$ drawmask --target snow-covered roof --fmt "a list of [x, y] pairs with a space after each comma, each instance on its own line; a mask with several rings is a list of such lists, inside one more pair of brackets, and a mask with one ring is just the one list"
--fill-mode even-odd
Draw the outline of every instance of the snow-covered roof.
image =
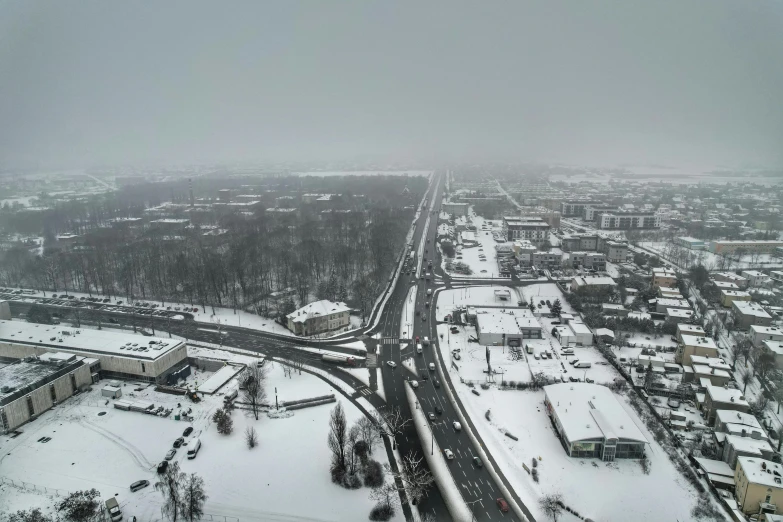
[[731, 423], [740, 424], [756, 428], [761, 429], [761, 426], [757, 419], [752, 414], [741, 412], [734, 410], [729, 410], [721, 409], [716, 411], [716, 419], [721, 423]]
[[722, 461], [708, 459], [695, 457], [694, 459], [704, 471], [710, 474], [732, 477], [734, 476], [734, 471], [726, 462]]
[[42, 358], [32, 361], [20, 360], [0, 368], [0, 390], [5, 390], [0, 392], [0, 405], [17, 400], [19, 390], [29, 387], [35, 388], [44, 384], [58, 373], [71, 371], [75, 368], [84, 364], [84, 358], [68, 354], [63, 354], [58, 358]]
[[647, 439], [626, 411], [607, 387], [586, 383], [562, 383], [543, 387], [552, 409], [570, 442], [591, 439], [602, 439], [613, 437], [625, 440], [648, 443]]
[[737, 452], [750, 453], [760, 455], [764, 452], [773, 452], [773, 448], [767, 440], [763, 439], [758, 439], [747, 436], [735, 435], [727, 434], [725, 438], [726, 443], [732, 445]]
[[540, 323], [534, 317], [510, 312], [505, 312], [491, 311], [486, 310], [477, 311], [476, 317], [480, 331], [486, 333], [519, 335], [522, 329], [541, 329]]
[[706, 394], [712, 398], [713, 402], [728, 403], [733, 403], [733, 404], [749, 406], [748, 402], [745, 399], [743, 393], [739, 390], [715, 386], [708, 386], [706, 389]]
[[599, 276], [583, 276], [585, 277], [579, 276], [573, 278], [573, 283], [579, 286], [616, 286], [615, 281], [611, 277]]
[[713, 375], [717, 377], [730, 378], [730, 374], [728, 371], [721, 369], [699, 364], [694, 364], [692, 365], [695, 375]]
[[337, 302], [332, 302], [328, 300], [322, 300], [310, 303], [286, 316], [287, 318], [292, 320], [297, 323], [304, 322], [313, 317], [322, 317], [337, 313], [345, 312], [349, 312], [350, 308], [345, 303]]
[[584, 323], [573, 321], [569, 322], [569, 326], [574, 333], [575, 334], [585, 334], [592, 335], [591, 330]]
[[601, 337], [606, 337], [615, 338], [615, 336], [612, 330], [605, 328], [597, 328], [594, 333], [598, 336]]
[[60, 325], [48, 325], [15, 321], [0, 321], [0, 342], [40, 346], [51, 351], [73, 351], [82, 354], [109, 355], [120, 356], [137, 359], [153, 360], [184, 344], [183, 341], [156, 337], [146, 337], [104, 329], [100, 330], [71, 328]]
[[656, 300], [656, 304], [661, 306], [678, 308], [689, 309], [691, 304], [686, 300], [682, 299], [668, 298], [660, 298]]
[[783, 336], [783, 328], [775, 326], [769, 326], [751, 325], [750, 330], [753, 334], [770, 335], [774, 335]]
[[708, 337], [701, 336], [687, 335], [682, 335], [682, 343], [686, 346], [694, 346], [706, 348], [711, 348], [717, 350], [717, 346], [712, 338]]
[[783, 342], [781, 341], [765, 340], [761, 342], [765, 347], [776, 355], [783, 356]]
[[688, 309], [674, 308], [666, 308], [666, 315], [673, 318], [684, 319], [692, 317], [694, 312]]
[[682, 335], [689, 335], [697, 333], [703, 335], [706, 333], [702, 326], [683, 323], [679, 323], [677, 326], [678, 333]]
[[739, 312], [744, 315], [771, 319], [771, 316], [757, 303], [750, 301], [733, 301], [732, 306]]

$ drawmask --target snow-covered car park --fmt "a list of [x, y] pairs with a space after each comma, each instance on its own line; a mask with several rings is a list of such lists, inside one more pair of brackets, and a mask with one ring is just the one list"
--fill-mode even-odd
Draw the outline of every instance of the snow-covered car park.
[[[524, 340], [530, 350], [496, 346], [486, 347], [478, 344], [476, 329], [469, 325], [438, 324], [438, 336], [444, 336], [438, 347], [456, 392], [493, 457], [516, 491], [538, 520], [548, 520], [538, 505], [538, 498], [551, 493], [562, 493], [564, 503], [582, 516], [597, 520], [691, 520], [691, 510], [698, 498], [696, 492], [679, 473], [622, 393], [614, 395], [649, 442], [645, 450], [651, 464], [649, 474], [645, 474], [638, 460], [626, 459], [604, 462], [599, 459], [573, 458], [568, 456], [546, 412], [543, 390], [516, 389], [516, 383], [531, 384], [534, 374], [543, 374], [552, 382], [593, 381], [598, 385], [611, 383], [620, 376], [595, 347], [573, 346], [563, 348], [551, 334], [551, 319], [539, 318], [543, 327], [543, 340]], [[491, 287], [472, 288], [442, 291], [438, 299], [438, 314], [445, 316], [461, 305], [493, 305]], [[560, 299], [565, 312], [570, 310], [554, 284], [531, 285], [522, 289], [526, 299]], [[494, 374], [490, 383], [487, 377], [487, 348]], [[576, 359], [590, 363], [590, 367], [576, 368], [570, 362]], [[533, 480], [531, 471], [535, 466], [539, 480]], [[561, 520], [577, 520], [568, 513]], [[607, 502], [606, 491], [611, 491], [611, 502]]]
[[[285, 513], [286, 519], [304, 519], [317, 512], [319, 520], [366, 520], [374, 502], [368, 498], [369, 489], [348, 490], [331, 483], [329, 471], [330, 455], [327, 445], [328, 419], [334, 403], [280, 413], [271, 417], [261, 413], [258, 422], [239, 408], [232, 413], [233, 431], [230, 435], [220, 435], [209, 417], [222, 405], [226, 391], [236, 389], [238, 383], [234, 379], [214, 395], [204, 395], [200, 402], [194, 403], [184, 396], [158, 392], [149, 384], [122, 382], [122, 399], [146, 400], [173, 410], [167, 418], [137, 412], [114, 409], [112, 401], [101, 396], [102, 380], [89, 391], [70, 398], [19, 429], [19, 436], [0, 436], [0, 465], [3, 481], [0, 485], [0, 513], [40, 507], [50, 515], [56, 499], [51, 493], [97, 488], [103, 500], [115, 495], [126, 520], [161, 520], [162, 495], [153, 486], [158, 479], [157, 468], [171, 450], [177, 449], [170, 462], [177, 462], [185, 473], [196, 473], [204, 479], [207, 498], [205, 512], [219, 520], [276, 520]], [[362, 413], [329, 384], [308, 373], [285, 376], [280, 364], [270, 364], [267, 388], [271, 400], [293, 400], [335, 394], [352, 425]], [[187, 381], [192, 389], [204, 383], [214, 372], [197, 371]], [[248, 450], [243, 432], [251, 425], [258, 433], [258, 446]], [[195, 459], [187, 459], [186, 445], [198, 436], [203, 444]], [[383, 465], [388, 462], [382, 446], [376, 445], [372, 456]], [[188, 426], [194, 428], [178, 449], [174, 445]], [[145, 479], [151, 484], [132, 493], [131, 484]], [[176, 421], [175, 415], [189, 412], [192, 420]], [[246, 358], [231, 355], [232, 359], [241, 362]], [[403, 520], [400, 512], [393, 520]]]

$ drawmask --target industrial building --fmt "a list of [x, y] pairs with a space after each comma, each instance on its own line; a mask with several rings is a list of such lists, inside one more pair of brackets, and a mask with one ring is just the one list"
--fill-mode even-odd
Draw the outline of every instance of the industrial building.
[[100, 364], [100, 377], [106, 378], [131, 379], [159, 383], [170, 383], [189, 374], [186, 344], [181, 340], [142, 336], [106, 330], [77, 329], [60, 325], [49, 325], [11, 321], [0, 321], [0, 360], [8, 361], [53, 352], [64, 352], [98, 360]]
[[542, 339], [542, 328], [539, 322], [528, 309], [524, 308], [505, 310], [494, 308], [470, 308], [468, 317], [475, 317], [477, 335], [479, 344], [486, 346], [512, 346], [521, 347], [525, 339]]
[[622, 458], [643, 458], [645, 445], [649, 443], [634, 421], [607, 387], [588, 383], [561, 383], [544, 387], [546, 410], [553, 422], [564, 448], [570, 457], [597, 458], [609, 462]]
[[98, 364], [96, 360], [61, 352], [44, 353], [38, 357], [26, 357], [0, 368], [0, 427], [3, 433], [7, 433], [28, 422], [93, 382], [91, 366]]

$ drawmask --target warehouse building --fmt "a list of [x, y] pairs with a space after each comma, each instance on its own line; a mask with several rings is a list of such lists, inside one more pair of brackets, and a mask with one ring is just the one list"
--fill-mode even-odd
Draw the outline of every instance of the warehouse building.
[[157, 383], [175, 382], [179, 378], [186, 377], [189, 373], [186, 344], [181, 340], [148, 337], [105, 330], [79, 329], [54, 325], [35, 324], [16, 321], [0, 321], [0, 359], [6, 361], [54, 352], [63, 352], [98, 360], [100, 364], [100, 378], [132, 379]]
[[5, 434], [34, 419], [53, 406], [63, 401], [93, 382], [91, 368], [97, 361], [67, 353], [56, 352], [18, 360], [0, 369], [0, 428]]
[[475, 318], [478, 341], [482, 346], [510, 346], [521, 347], [525, 339], [542, 339], [542, 326], [529, 310], [524, 308], [502, 311], [498, 309], [486, 308], [477, 308], [470, 311], [475, 312]]
[[610, 462], [622, 458], [642, 458], [648, 441], [630, 416], [607, 387], [586, 383], [562, 383], [544, 387], [546, 410], [556, 428], [558, 435], [568, 455], [572, 457], [595, 458]]

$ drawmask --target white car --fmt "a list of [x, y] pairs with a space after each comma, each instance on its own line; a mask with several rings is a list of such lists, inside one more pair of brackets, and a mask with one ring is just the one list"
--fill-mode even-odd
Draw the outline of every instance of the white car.
[[412, 387], [413, 388], [415, 389], [419, 387], [418, 381], [414, 380], [411, 380], [410, 383]]
[[391, 361], [387, 361], [387, 365], [392, 368], [396, 368], [397, 364], [395, 362]]
[[450, 460], [454, 459], [454, 455], [452, 451], [449, 449], [444, 449], [444, 454], [448, 460]]
[[453, 423], [453, 427], [455, 431], [461, 431], [461, 425], [459, 422], [455, 421]]

